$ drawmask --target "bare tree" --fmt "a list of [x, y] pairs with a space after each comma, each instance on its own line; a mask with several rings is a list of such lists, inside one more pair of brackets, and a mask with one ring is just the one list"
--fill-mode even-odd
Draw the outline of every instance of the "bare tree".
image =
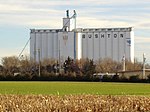
[[2, 62], [2, 66], [3, 66], [5, 70], [4, 75], [12, 75], [16, 72], [19, 71], [19, 67], [18, 69], [19, 65], [19, 60], [16, 56], [13, 56], [9, 57], [3, 57], [1, 61]]
[[53, 65], [58, 62], [56, 61], [58, 60], [56, 60], [52, 58], [48, 58], [50, 59], [45, 59], [41, 61], [41, 64], [42, 66]]
[[137, 61], [139, 60], [135, 60], [134, 63], [128, 60], [126, 60], [125, 64], [126, 62], [126, 70], [141, 70], [142, 68], [142, 63], [140, 62]]
[[101, 59], [96, 62], [96, 72], [100, 72], [104, 73], [109, 72], [115, 72], [121, 70], [121, 63], [114, 61], [113, 60], [109, 58], [104, 58], [106, 59]]
[[3, 67], [8, 69], [12, 67], [16, 67], [19, 66], [19, 60], [16, 56], [13, 56], [9, 57], [3, 57], [1, 61], [2, 61], [2, 65]]

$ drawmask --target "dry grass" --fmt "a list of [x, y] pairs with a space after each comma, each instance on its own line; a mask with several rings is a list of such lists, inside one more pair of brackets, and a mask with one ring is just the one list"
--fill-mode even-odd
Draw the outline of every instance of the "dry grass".
[[0, 95], [0, 111], [3, 112], [139, 112], [146, 112], [150, 111], [150, 97], [148, 96], [123, 96], [97, 95], [71, 95], [63, 96], [45, 95]]

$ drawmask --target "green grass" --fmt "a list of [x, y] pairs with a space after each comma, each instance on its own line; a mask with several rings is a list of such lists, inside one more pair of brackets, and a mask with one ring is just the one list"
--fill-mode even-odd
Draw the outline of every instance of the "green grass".
[[150, 95], [150, 84], [134, 83], [111, 83], [93, 82], [13, 82], [9, 81], [11, 82], [0, 82], [0, 94], [50, 94], [59, 95], [78, 94], [91, 94], [108, 95]]

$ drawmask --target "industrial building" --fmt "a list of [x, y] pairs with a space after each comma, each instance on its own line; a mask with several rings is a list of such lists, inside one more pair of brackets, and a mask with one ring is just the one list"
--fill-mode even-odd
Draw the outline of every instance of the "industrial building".
[[122, 28], [76, 28], [76, 12], [74, 11], [73, 17], [69, 17], [69, 12], [67, 9], [67, 15], [63, 20], [63, 27], [59, 29], [31, 29], [30, 32], [30, 53], [31, 59], [33, 59], [37, 61], [40, 59], [40, 60], [52, 58], [57, 60], [61, 60], [64, 61], [68, 56], [74, 59], [78, 59], [85, 58], [93, 59], [94, 61], [105, 58], [110, 58], [116, 61], [122, 61], [123, 57], [133, 62], [134, 60], [134, 34], [133, 29], [132, 27]]

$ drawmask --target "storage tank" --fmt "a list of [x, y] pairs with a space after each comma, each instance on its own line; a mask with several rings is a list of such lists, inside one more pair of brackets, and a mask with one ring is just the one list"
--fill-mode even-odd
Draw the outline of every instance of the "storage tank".
[[[113, 52], [112, 49], [112, 32], [111, 31], [107, 31], [106, 34], [106, 57], [111, 57]], [[109, 30], [111, 30], [110, 28]]]
[[126, 41], [125, 43], [126, 37], [125, 39], [126, 35], [126, 32], [122, 30], [126, 30], [124, 29], [122, 29], [119, 33], [119, 60], [122, 60], [125, 55], [125, 45]]
[[41, 61], [42, 57], [42, 40], [41, 36], [42, 36], [41, 30], [37, 30], [36, 35], [35, 33], [36, 41], [36, 50], [35, 48], [36, 52], [35, 50], [36, 54], [36, 61], [39, 61], [39, 57]]
[[93, 50], [94, 48], [93, 53], [94, 51], [94, 55], [93, 59], [95, 60], [99, 60], [100, 54], [100, 45], [99, 36], [99, 32], [94, 32], [93, 38], [94, 40], [93, 44], [94, 46]]
[[42, 42], [42, 46], [41, 50], [43, 51], [41, 51], [42, 57], [40, 58], [44, 59], [47, 59], [48, 57], [48, 32], [47, 34], [46, 30], [44, 30], [41, 35]]
[[31, 60], [36, 59], [35, 55], [36, 56], [35, 48], [36, 50], [36, 41], [35, 32], [33, 28], [31, 31], [30, 29], [30, 56]]
[[48, 50], [47, 53], [48, 51], [48, 58], [53, 58], [54, 56], [54, 33], [51, 31], [49, 31], [47, 35], [48, 35], [48, 40], [47, 38], [48, 42], [47, 40], [48, 45], [48, 49], [47, 47]]
[[82, 33], [82, 43], [81, 41], [82, 45], [82, 58], [85, 58], [83, 59], [88, 58], [88, 41], [87, 36], [88, 36], [86, 32]]
[[59, 55], [58, 42], [58, 32], [53, 32], [53, 36], [52, 40], [53, 38], [52, 43], [53, 41], [52, 46], [53, 44], [52, 49], [52, 58], [57, 59], [59, 58], [58, 53]]
[[82, 57], [82, 33], [75, 33], [75, 38], [76, 36], [75, 40], [76, 38], [76, 59], [80, 60]]
[[112, 52], [113, 50], [112, 55], [113, 53], [112, 58], [114, 60], [119, 60], [119, 51], [118, 53], [119, 45], [119, 41], [118, 32], [116, 31], [115, 30], [112, 34], [112, 46], [113, 44], [112, 48]]
[[93, 59], [93, 46], [94, 48], [93, 40], [93, 33], [92, 32], [88, 32], [87, 35], [88, 39], [87, 37], [87, 41], [88, 51], [87, 49], [88, 53], [88, 56], [86, 56], [90, 59]]
[[104, 59], [102, 58], [106, 58], [106, 42], [105, 33], [106, 32], [102, 31], [100, 33], [100, 50], [99, 48], [100, 52], [100, 57], [98, 58]]

